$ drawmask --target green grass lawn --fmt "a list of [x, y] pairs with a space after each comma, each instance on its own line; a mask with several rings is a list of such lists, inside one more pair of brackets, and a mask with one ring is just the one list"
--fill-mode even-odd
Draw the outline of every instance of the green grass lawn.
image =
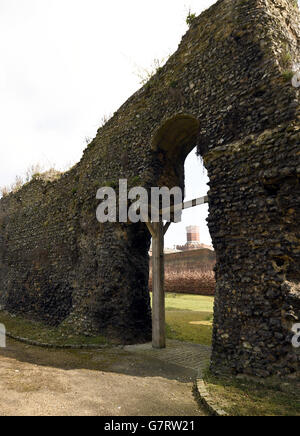
[[166, 297], [165, 302], [167, 312], [168, 311], [172, 311], [176, 310], [187, 311], [206, 312], [212, 315], [213, 311], [214, 297], [194, 295], [182, 294], [166, 293]]
[[212, 331], [214, 298], [204, 296], [181, 294], [176, 294], [170, 293], [166, 295], [166, 312], [167, 336], [169, 339], [173, 339], [207, 345], [211, 345]]

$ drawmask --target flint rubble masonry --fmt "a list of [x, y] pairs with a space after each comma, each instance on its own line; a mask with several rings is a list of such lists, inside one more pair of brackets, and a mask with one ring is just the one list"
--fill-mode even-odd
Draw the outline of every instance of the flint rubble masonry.
[[121, 178], [128, 179], [130, 187], [184, 186], [184, 158], [196, 146], [205, 163], [210, 179], [209, 206], [209, 226], [217, 258], [216, 273], [217, 282], [213, 341], [212, 368], [215, 372], [229, 372], [263, 376], [274, 374], [285, 375], [299, 370], [299, 350], [292, 347], [292, 325], [299, 321], [300, 259], [299, 223], [300, 209], [300, 135], [299, 88], [293, 87], [288, 77], [294, 65], [300, 63], [300, 30], [299, 11], [292, 0], [220, 0], [192, 22], [177, 51], [147, 84], [132, 96], [101, 129], [76, 166], [56, 181], [36, 180], [0, 201], [0, 305], [12, 313], [29, 315], [50, 325], [71, 325], [74, 330], [87, 334], [100, 333], [123, 343], [145, 342], [151, 339], [151, 316], [148, 283], [150, 237], [145, 224], [98, 224], [95, 214], [97, 206], [96, 191], [103, 186], [116, 186]]

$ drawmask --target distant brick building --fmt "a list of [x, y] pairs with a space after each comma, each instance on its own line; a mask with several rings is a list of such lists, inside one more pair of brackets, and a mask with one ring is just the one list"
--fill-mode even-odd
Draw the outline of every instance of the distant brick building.
[[186, 228], [187, 234], [187, 241], [185, 245], [181, 246], [176, 246], [176, 250], [181, 251], [181, 252], [194, 250], [205, 249], [213, 250], [213, 247], [209, 245], [203, 244], [200, 241], [200, 227], [198, 226], [189, 226]]
[[[165, 255], [177, 253], [179, 255], [183, 252], [195, 250], [207, 249], [208, 250], [214, 251], [213, 247], [210, 245], [204, 244], [200, 242], [200, 227], [198, 226], [188, 226], [187, 228], [186, 226], [187, 237], [187, 241], [184, 245], [180, 246], [181, 245], [174, 246], [174, 249], [165, 247]], [[152, 245], [151, 245], [149, 253], [150, 256], [152, 256]]]
[[[164, 252], [165, 254], [165, 265], [166, 269], [185, 270], [192, 270], [213, 269], [216, 261], [215, 254], [213, 247], [200, 242], [200, 226], [189, 226], [186, 228], [187, 234], [187, 241], [185, 245], [181, 246], [177, 246], [173, 249], [165, 248]], [[151, 268], [152, 254], [152, 249], [150, 249], [150, 266]]]

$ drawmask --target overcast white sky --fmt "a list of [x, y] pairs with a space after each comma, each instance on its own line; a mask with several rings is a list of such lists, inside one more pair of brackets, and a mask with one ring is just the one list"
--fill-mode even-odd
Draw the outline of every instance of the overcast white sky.
[[[21, 175], [30, 164], [39, 163], [47, 167], [55, 164], [59, 170], [79, 160], [85, 147], [85, 137], [94, 137], [102, 117], [113, 112], [140, 87], [139, 80], [135, 73], [138, 67], [148, 68], [156, 57], [160, 59], [174, 52], [187, 28], [185, 21], [189, 8], [198, 15], [216, 0], [49, 0], [0, 0], [0, 118], [1, 122], [0, 135], [1, 156], [0, 165], [0, 186], [12, 183], [17, 173]], [[184, 220], [182, 224], [173, 225], [167, 234], [166, 245], [170, 247], [185, 242], [185, 225], [200, 224], [203, 243], [210, 243], [210, 236], [205, 222], [207, 207], [201, 206], [193, 210], [184, 212]], [[200, 163], [194, 152], [187, 160], [187, 199], [207, 194], [207, 177], [202, 172]]]

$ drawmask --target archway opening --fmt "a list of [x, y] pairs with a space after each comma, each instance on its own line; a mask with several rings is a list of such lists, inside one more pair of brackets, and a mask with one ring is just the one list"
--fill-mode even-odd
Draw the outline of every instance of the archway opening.
[[[215, 257], [206, 221], [208, 213], [208, 205], [183, 211], [182, 223], [172, 224], [165, 237], [165, 303], [167, 327], [167, 336], [172, 339], [177, 339], [210, 345], [212, 334], [213, 312], [213, 297], [215, 285], [213, 268], [215, 263]], [[167, 121], [159, 128], [154, 137], [152, 148], [157, 154], [161, 165], [157, 185], [171, 188], [178, 186], [184, 189], [185, 200], [190, 200], [206, 195], [209, 188], [207, 184], [209, 180], [200, 158], [196, 154], [198, 143], [199, 121], [190, 115], [178, 115]], [[196, 228], [196, 237], [188, 233], [190, 228]], [[201, 241], [200, 236], [205, 234], [205, 241]]]
[[159, 177], [157, 181], [158, 186], [166, 186], [170, 188], [178, 186], [184, 189], [184, 162], [189, 153], [197, 146], [197, 142], [200, 122], [193, 116], [185, 114], [180, 114], [166, 121], [157, 131], [153, 138], [152, 149], [158, 156], [161, 163], [161, 168]]

